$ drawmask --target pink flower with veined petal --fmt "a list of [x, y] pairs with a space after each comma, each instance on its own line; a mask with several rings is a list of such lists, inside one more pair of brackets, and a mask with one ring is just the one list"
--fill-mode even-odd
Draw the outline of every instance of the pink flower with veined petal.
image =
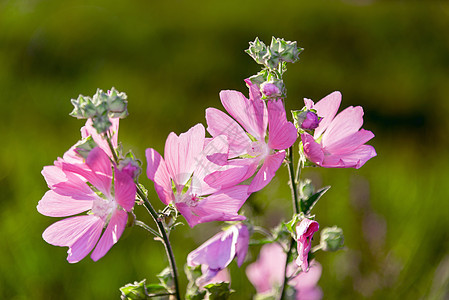
[[[283, 284], [285, 267], [286, 254], [280, 245], [276, 243], [264, 245], [261, 249], [257, 261], [249, 265], [246, 269], [246, 273], [249, 280], [256, 289], [257, 293], [266, 295], [274, 292]], [[322, 291], [317, 285], [319, 279], [321, 275], [321, 266], [317, 261], [312, 261], [308, 273], [302, 272], [290, 280], [288, 284], [296, 289], [296, 300], [318, 300], [322, 298]], [[290, 277], [296, 272], [295, 266], [292, 262], [287, 269], [287, 276]]]
[[197, 284], [201, 286], [208, 282], [210, 282], [223, 270], [228, 266], [235, 257], [237, 257], [237, 263], [240, 268], [247, 254], [249, 242], [249, 232], [247, 226], [243, 224], [236, 224], [221, 232], [215, 235], [193, 251], [188, 254], [187, 259], [187, 265], [193, 267], [201, 265], [203, 274], [197, 281]]
[[[54, 166], [44, 167], [43, 174], [50, 189], [38, 203], [37, 210], [44, 215], [54, 217], [66, 217], [89, 211], [88, 215], [74, 216], [57, 222], [48, 227], [43, 234], [43, 239], [51, 245], [69, 247], [67, 260], [71, 263], [75, 263], [81, 260], [93, 249], [91, 257], [95, 262], [105, 255], [113, 245], [117, 242], [124, 230], [128, 216], [127, 212], [131, 211], [134, 205], [136, 188], [134, 181], [129, 175], [112, 166], [110, 159], [106, 153], [98, 146], [90, 151], [85, 163], [70, 163], [63, 160], [56, 161]], [[102, 234], [104, 226], [106, 228]]]
[[[197, 124], [188, 131], [178, 136], [173, 132], [168, 136], [165, 146], [164, 158], [155, 150], [150, 148], [146, 150], [147, 166], [147, 177], [154, 182], [155, 189], [161, 201], [165, 204], [173, 203], [192, 228], [196, 224], [213, 221], [230, 221], [245, 220], [244, 216], [238, 215], [238, 211], [248, 197], [248, 186], [243, 185], [220, 188], [212, 187], [203, 180], [207, 175], [225, 167], [228, 155], [228, 145], [226, 137], [222, 135], [209, 140], [205, 139], [205, 129], [201, 124]], [[174, 183], [174, 191], [171, 184]]]
[[308, 254], [311, 248], [311, 245], [313, 234], [318, 231], [319, 227], [318, 222], [305, 218], [296, 226], [297, 244], [298, 257], [296, 263], [301, 267], [304, 272], [308, 272]]
[[341, 112], [336, 116], [336, 114], [341, 102], [341, 96], [340, 92], [333, 92], [315, 104], [311, 99], [304, 99], [305, 104], [308, 109], [315, 109], [319, 117], [323, 118], [318, 126], [315, 130], [313, 138], [309, 133], [301, 134], [301, 138], [305, 155], [311, 161], [319, 166], [331, 168], [359, 168], [365, 164], [369, 159], [377, 155], [374, 147], [364, 144], [375, 136], [371, 131], [360, 129], [363, 123], [363, 110], [361, 106], [354, 107], [350, 106]]
[[[266, 186], [272, 179], [285, 158], [285, 149], [289, 148], [296, 141], [297, 131], [293, 123], [287, 121], [283, 101], [277, 100], [263, 101], [258, 87], [246, 80], [251, 92], [249, 100], [240, 92], [229, 90], [219, 92], [221, 101], [225, 109], [234, 119], [219, 110], [212, 108], [206, 109], [207, 130], [213, 137], [224, 135], [228, 138], [230, 165], [246, 167], [246, 173], [241, 177], [236, 176], [237, 168], [218, 172], [212, 176], [205, 178], [206, 182], [214, 186], [228, 186], [244, 181], [253, 175], [261, 163], [262, 165], [250, 184], [248, 192], [252, 193], [259, 190]], [[266, 140], [268, 126], [268, 142]]]

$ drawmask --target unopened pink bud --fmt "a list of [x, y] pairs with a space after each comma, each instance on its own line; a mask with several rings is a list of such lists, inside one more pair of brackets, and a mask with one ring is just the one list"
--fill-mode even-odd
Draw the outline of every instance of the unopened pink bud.
[[318, 116], [314, 112], [308, 111], [307, 110], [304, 121], [301, 124], [301, 128], [306, 129], [312, 130], [317, 128], [320, 122], [320, 120]]
[[261, 90], [264, 95], [268, 97], [274, 97], [281, 96], [281, 91], [275, 84], [267, 82], [266, 82], [261, 85]]

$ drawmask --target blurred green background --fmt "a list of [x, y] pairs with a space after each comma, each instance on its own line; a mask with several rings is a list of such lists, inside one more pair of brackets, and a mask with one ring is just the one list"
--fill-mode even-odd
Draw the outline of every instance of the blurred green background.
[[[135, 280], [157, 281], [155, 275], [167, 265], [162, 245], [152, 239], [140, 228], [127, 229], [119, 243], [96, 264], [89, 257], [74, 265], [66, 262], [66, 249], [46, 244], [41, 237], [43, 230], [57, 219], [39, 215], [35, 206], [48, 188], [40, 172], [77, 141], [83, 121], [67, 116], [72, 108], [69, 100], [81, 94], [93, 95], [97, 88], [108, 89], [113, 86], [128, 94], [130, 116], [121, 122], [120, 139], [126, 149], [133, 149], [142, 160], [147, 146], [162, 151], [169, 131], [181, 133], [197, 123], [205, 124], [204, 110], [210, 106], [222, 109], [218, 95], [221, 89], [235, 89], [247, 93], [243, 80], [260, 69], [243, 51], [257, 35], [268, 44], [272, 35], [295, 41], [304, 49], [299, 63], [290, 66], [285, 79], [288, 90], [287, 108], [301, 109], [304, 96], [316, 101], [337, 89], [343, 93], [342, 107], [360, 104], [365, 110], [364, 127], [377, 135], [371, 142], [379, 155], [360, 169], [311, 169], [304, 172], [317, 186], [332, 185], [331, 189], [320, 201], [314, 210], [322, 227], [338, 225], [345, 230], [346, 249], [337, 253], [319, 253], [316, 259], [324, 265], [320, 284], [326, 299], [449, 299], [449, 270], [448, 123], [449, 103], [449, 2], [379, 1], [149, 1], [44, 1], [0, 1], [0, 129], [1, 144], [0, 151], [0, 299], [119, 299], [119, 287]], [[280, 168], [278, 175], [268, 187], [250, 198], [243, 209], [260, 224], [270, 226], [289, 218], [291, 210], [286, 168]], [[173, 232], [171, 238], [180, 270], [188, 253], [216, 232], [220, 224], [202, 224], [192, 229], [182, 226]], [[255, 291], [244, 275], [244, 268], [257, 257], [258, 248], [253, 248], [241, 270], [232, 264], [233, 299], [248, 299]], [[155, 206], [161, 206], [146, 175], [140, 179], [149, 187]], [[141, 208], [135, 208], [138, 218], [151, 222]]]

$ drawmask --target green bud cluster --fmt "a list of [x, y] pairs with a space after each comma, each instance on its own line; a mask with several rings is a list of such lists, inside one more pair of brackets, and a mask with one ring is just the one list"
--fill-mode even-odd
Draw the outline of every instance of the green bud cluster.
[[80, 95], [77, 99], [72, 99], [71, 102], [74, 108], [70, 115], [79, 119], [92, 119], [93, 126], [99, 134], [107, 132], [110, 126], [112, 125], [109, 118], [124, 118], [128, 115], [127, 106], [127, 94], [118, 92], [115, 88], [113, 88], [106, 93], [98, 88], [96, 93], [92, 98], [87, 96]]
[[[299, 60], [299, 54], [303, 49], [297, 47], [297, 42], [286, 41], [283, 39], [273, 37], [270, 46], [266, 46], [263, 42], [256, 38], [254, 42], [249, 42], [250, 46], [245, 52], [251, 56], [257, 63], [262, 65], [265, 67], [258, 73], [250, 77], [251, 82], [259, 86], [262, 94], [262, 99], [266, 99], [282, 97], [286, 97], [286, 91], [282, 76], [287, 71], [287, 63], [294, 63]], [[273, 84], [279, 91], [279, 93], [266, 93], [263, 88], [263, 84], [268, 84], [266, 83]]]
[[254, 42], [250, 42], [250, 47], [246, 51], [257, 63], [265, 66], [271, 70], [276, 70], [285, 63], [294, 63], [299, 60], [299, 54], [303, 49], [297, 47], [297, 42], [286, 41], [283, 39], [272, 37], [271, 45], [267, 46], [261, 41], [257, 37]]

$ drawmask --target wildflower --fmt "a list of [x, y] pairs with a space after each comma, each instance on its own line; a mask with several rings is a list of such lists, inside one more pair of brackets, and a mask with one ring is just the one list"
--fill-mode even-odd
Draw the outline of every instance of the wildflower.
[[302, 270], [307, 273], [308, 267], [308, 254], [311, 248], [311, 244], [313, 235], [319, 228], [318, 222], [305, 218], [296, 226], [297, 241], [297, 245], [298, 257], [296, 261], [297, 265], [301, 266]]
[[[69, 247], [67, 260], [71, 263], [77, 263], [93, 250], [91, 257], [95, 262], [105, 255], [118, 240], [123, 232], [127, 222], [128, 214], [132, 209], [135, 201], [136, 188], [132, 178], [124, 172], [112, 167], [110, 159], [103, 149], [96, 147], [89, 154], [85, 163], [72, 163], [61, 160], [55, 161], [55, 166], [44, 168], [43, 174], [50, 189], [38, 203], [37, 210], [44, 215], [54, 217], [66, 217], [89, 211], [87, 215], [76, 216], [64, 219], [53, 224], [46, 229], [43, 234], [43, 239], [51, 245]], [[106, 228], [102, 234], [104, 226]]]
[[[273, 243], [264, 245], [261, 249], [257, 261], [249, 265], [246, 269], [246, 273], [248, 278], [255, 288], [258, 294], [268, 295], [275, 293], [283, 285], [284, 279], [286, 254], [279, 244]], [[321, 266], [318, 262], [314, 261], [310, 264], [309, 272], [302, 272], [292, 278], [295, 273], [295, 269], [294, 264], [289, 264], [287, 268], [287, 277], [291, 279], [287, 283], [295, 289], [295, 298], [299, 300], [318, 300], [322, 298], [322, 291], [317, 285], [319, 279], [321, 275]]]
[[[216, 180], [213, 182], [206, 178], [205, 179], [209, 184], [226, 186], [231, 183], [246, 180], [254, 174], [260, 164], [262, 165], [249, 186], [250, 193], [260, 190], [269, 183], [282, 163], [285, 157], [285, 149], [289, 148], [296, 141], [297, 133], [295, 126], [287, 120], [282, 100], [271, 100], [266, 103], [262, 100], [258, 87], [247, 80], [250, 90], [250, 98], [248, 99], [240, 92], [228, 90], [220, 92], [221, 101], [226, 110], [234, 119], [214, 108], [206, 109], [207, 130], [213, 137], [224, 135], [228, 138], [230, 165], [238, 166], [247, 166], [247, 173], [241, 178], [234, 177], [235, 181]], [[228, 180], [224, 170], [219, 177]], [[268, 125], [268, 141], [266, 141], [267, 127]]]
[[360, 106], [354, 107], [350, 106], [335, 116], [340, 105], [342, 95], [338, 92], [334, 92], [321, 100], [315, 104], [309, 99], [305, 99], [305, 104], [307, 109], [313, 109], [317, 111], [318, 116], [323, 118], [315, 131], [313, 136], [307, 133], [300, 134], [303, 145], [304, 154], [310, 161], [322, 167], [352, 168], [359, 168], [365, 164], [369, 159], [377, 155], [375, 149], [369, 145], [364, 144], [375, 136], [371, 131], [360, 129], [363, 123], [363, 110]]
[[237, 263], [239, 267], [242, 265], [247, 253], [249, 242], [249, 232], [247, 226], [240, 223], [230, 227], [226, 230], [215, 235], [193, 251], [188, 254], [187, 259], [187, 265], [193, 267], [201, 265], [203, 274], [197, 281], [197, 285], [202, 286], [207, 282], [210, 283], [215, 278], [215, 280], [221, 280], [216, 276], [229, 265], [234, 258], [237, 257]]
[[[208, 175], [224, 167], [228, 156], [228, 144], [225, 136], [218, 136], [210, 140], [205, 140], [205, 130], [202, 124], [198, 124], [179, 136], [171, 132], [167, 139], [165, 147], [165, 159], [156, 151], [150, 148], [146, 150], [147, 166], [147, 177], [154, 182], [155, 189], [161, 201], [166, 205], [173, 203], [191, 227], [199, 223], [214, 221], [234, 221], [246, 219], [238, 214], [238, 211], [248, 197], [248, 186], [242, 185], [223, 188], [212, 187], [203, 180]], [[242, 175], [237, 174], [240, 178]]]

